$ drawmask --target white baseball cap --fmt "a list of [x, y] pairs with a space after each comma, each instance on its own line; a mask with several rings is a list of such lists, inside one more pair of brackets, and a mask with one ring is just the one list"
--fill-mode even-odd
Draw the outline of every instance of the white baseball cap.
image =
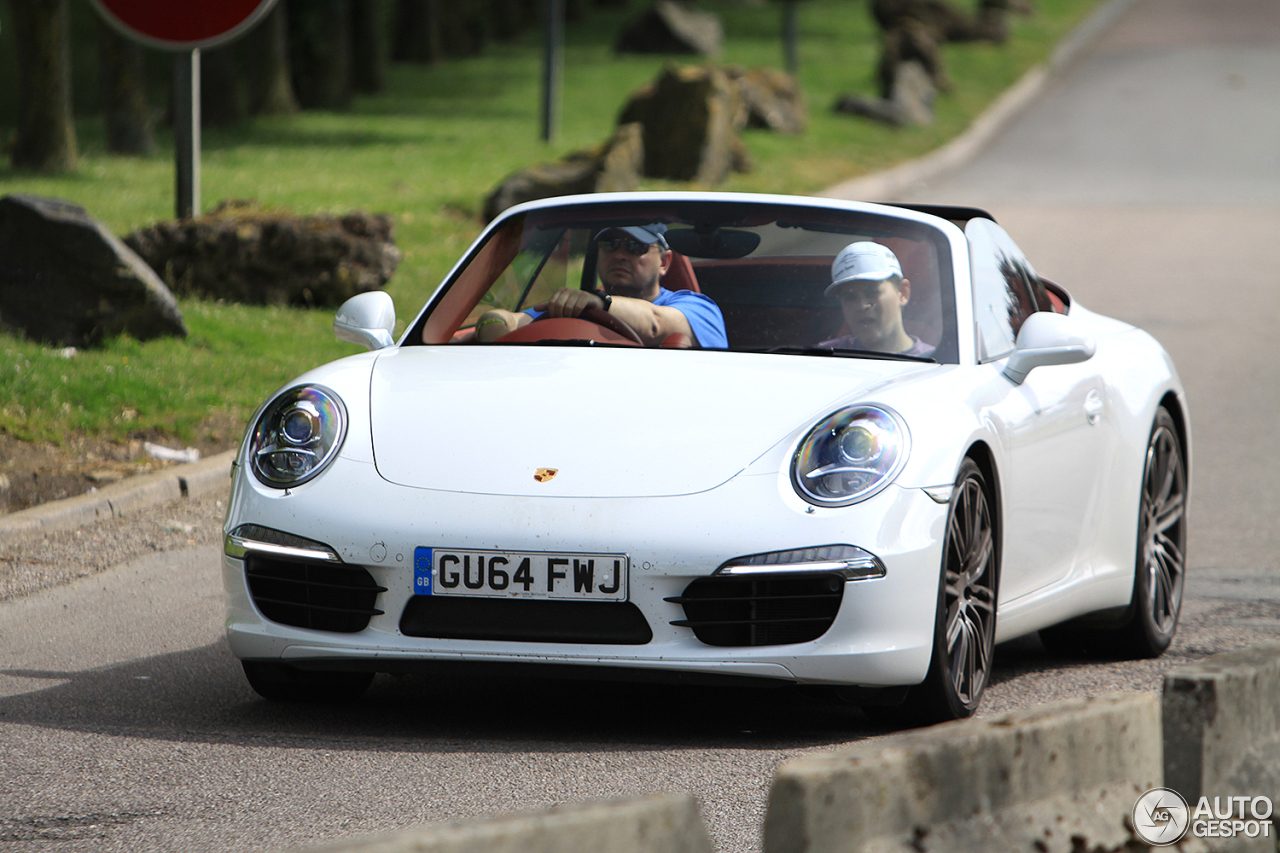
[[894, 277], [903, 277], [901, 266], [895, 254], [885, 246], [872, 242], [857, 242], [845, 247], [836, 257], [832, 265], [832, 284], [826, 288], [823, 295], [831, 295], [842, 285], [849, 282], [862, 280], [881, 281]]

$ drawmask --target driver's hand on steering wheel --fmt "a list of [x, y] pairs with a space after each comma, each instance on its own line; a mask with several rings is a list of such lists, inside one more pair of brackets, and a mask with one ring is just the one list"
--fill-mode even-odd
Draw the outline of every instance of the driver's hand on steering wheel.
[[605, 304], [603, 299], [597, 294], [591, 291], [565, 288], [555, 291], [551, 297], [545, 301], [532, 306], [536, 310], [545, 311], [547, 316], [555, 318], [576, 318], [589, 308], [603, 309]]

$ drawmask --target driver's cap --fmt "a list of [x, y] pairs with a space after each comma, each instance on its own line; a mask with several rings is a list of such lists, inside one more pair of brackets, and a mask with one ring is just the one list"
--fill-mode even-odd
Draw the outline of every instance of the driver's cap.
[[664, 250], [669, 248], [664, 235], [668, 227], [663, 223], [651, 223], [651, 224], [631, 226], [619, 226], [603, 230], [598, 236], [613, 230], [621, 231], [642, 242], [649, 245], [656, 243]]
[[881, 281], [894, 277], [902, 277], [901, 266], [895, 254], [888, 248], [877, 243], [867, 241], [853, 243], [841, 250], [832, 264], [832, 284], [827, 287], [823, 294], [828, 295], [835, 293], [844, 283], [863, 280]]

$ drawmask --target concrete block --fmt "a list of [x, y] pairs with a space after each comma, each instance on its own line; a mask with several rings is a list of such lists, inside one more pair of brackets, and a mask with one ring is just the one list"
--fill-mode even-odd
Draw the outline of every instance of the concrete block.
[[594, 853], [713, 853], [710, 840], [695, 799], [690, 795], [660, 795], [633, 800], [569, 805], [534, 814], [499, 818], [478, 822], [427, 826], [378, 837], [307, 848], [308, 853], [568, 853], [573, 850]]
[[1116, 849], [1132, 840], [1131, 813], [1138, 796], [1161, 783], [1160, 701], [1152, 694], [1126, 694], [1058, 703], [987, 719], [960, 721], [862, 743], [829, 753], [804, 757], [781, 765], [774, 778], [764, 825], [764, 853], [871, 853], [875, 851], [1058, 851]]
[[1280, 808], [1280, 640], [1216, 656], [1169, 671], [1164, 678], [1162, 709], [1165, 746], [1164, 769], [1166, 785], [1181, 794], [1193, 810], [1200, 797], [1265, 796]]

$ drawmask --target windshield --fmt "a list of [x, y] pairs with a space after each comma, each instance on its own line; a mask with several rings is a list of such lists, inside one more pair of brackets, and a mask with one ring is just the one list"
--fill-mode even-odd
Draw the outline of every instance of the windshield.
[[[954, 292], [948, 239], [937, 227], [893, 216], [787, 204], [680, 200], [578, 204], [535, 211], [507, 220], [474, 249], [406, 339], [411, 344], [482, 345], [639, 345], [858, 357], [907, 357], [956, 363]], [[633, 309], [645, 301], [672, 316], [686, 334], [657, 337]], [[634, 337], [614, 327], [623, 316], [640, 328]], [[604, 309], [612, 318], [583, 309]], [[561, 314], [582, 309], [572, 319]]]

